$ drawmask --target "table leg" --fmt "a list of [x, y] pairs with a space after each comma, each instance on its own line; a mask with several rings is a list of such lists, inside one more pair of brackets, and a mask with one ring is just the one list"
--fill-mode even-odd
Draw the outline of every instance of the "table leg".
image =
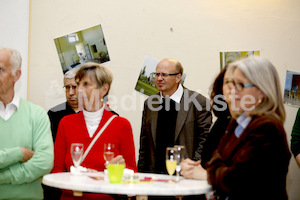
[[136, 200], [148, 200], [148, 196], [146, 195], [136, 195]]
[[83, 195], [82, 191], [73, 191], [73, 196], [78, 197], [84, 196]]

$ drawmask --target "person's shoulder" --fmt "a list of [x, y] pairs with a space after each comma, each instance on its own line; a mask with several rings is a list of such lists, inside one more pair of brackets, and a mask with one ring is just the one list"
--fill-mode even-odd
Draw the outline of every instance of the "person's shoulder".
[[40, 106], [31, 102], [28, 101], [22, 98], [20, 98], [20, 105], [19, 105], [21, 109], [27, 109], [31, 111], [39, 112], [43, 112], [46, 113], [45, 109], [44, 109]]
[[253, 122], [260, 124], [264, 124], [268, 123], [275, 124], [280, 123], [280, 121], [275, 115], [271, 114], [262, 114], [264, 115], [256, 116], [251, 117], [253, 118]]
[[49, 119], [45, 109], [38, 105], [21, 98], [20, 101], [19, 109], [21, 114], [22, 115], [29, 118], [34, 121], [49, 121]]
[[145, 103], [147, 103], [149, 101], [159, 101], [161, 97], [160, 94], [160, 92], [153, 94], [148, 97], [144, 102]]
[[67, 103], [65, 102], [60, 104], [59, 104], [51, 108], [50, 108], [48, 112], [56, 112], [66, 110], [67, 106]]
[[[117, 115], [116, 116], [114, 120], [119, 124], [129, 124], [130, 126], [130, 123], [128, 119], [124, 117]], [[111, 113], [110, 112], [111, 116], [115, 115], [112, 113]]]
[[182, 98], [185, 101], [193, 102], [192, 99], [196, 99], [194, 100], [198, 102], [203, 106], [206, 106], [204, 105], [209, 104], [209, 102], [208, 98], [207, 98], [198, 92], [191, 90], [185, 87], [182, 88], [184, 88], [184, 92]]
[[80, 112], [71, 114], [69, 114], [63, 117], [62, 120], [73, 121], [79, 117], [81, 116], [79, 115], [83, 115], [81, 110]]
[[119, 114], [113, 110], [108, 106], [107, 105], [107, 110], [111, 112], [113, 114], [119, 116]]
[[[250, 128], [255, 129], [261, 127], [261, 128], [263, 127], [269, 129], [277, 130], [277, 132], [284, 132], [285, 134], [284, 126], [283, 128], [283, 123], [273, 114], [262, 114], [264, 115], [257, 116], [253, 116], [253, 118], [249, 125], [250, 125]], [[263, 133], [266, 134], [268, 133]]]
[[183, 87], [184, 91], [184, 93], [188, 93], [190, 97], [191, 96], [194, 95], [199, 98], [204, 98], [205, 99], [207, 98], [200, 93], [196, 91], [188, 89], [189, 88]]

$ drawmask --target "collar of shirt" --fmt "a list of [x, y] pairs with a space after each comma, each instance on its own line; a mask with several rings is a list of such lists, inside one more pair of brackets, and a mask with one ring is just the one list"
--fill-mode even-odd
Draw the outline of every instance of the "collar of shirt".
[[[180, 83], [177, 89], [170, 97], [170, 99], [171, 99], [177, 103], [180, 103], [181, 97], [182, 99], [183, 91], [183, 87]], [[160, 92], [161, 100], [162, 102], [163, 95], [162, 97], [162, 92]]]
[[248, 125], [251, 122], [252, 118], [253, 117], [247, 117], [245, 113], [242, 114], [238, 117], [236, 121], [237, 121], [238, 125], [235, 130], [235, 132], [234, 132], [237, 138], [241, 137], [240, 136], [244, 130]]
[[15, 94], [13, 99], [10, 103], [6, 105], [6, 106], [5, 108], [3, 102], [0, 101], [0, 117], [1, 117], [5, 120], [7, 120], [12, 116], [15, 111], [19, 109], [20, 99], [20, 97], [16, 94]]
[[95, 132], [98, 127], [103, 115], [104, 109], [106, 106], [106, 104], [103, 104], [102, 108], [99, 110], [94, 112], [90, 112], [83, 109], [83, 113], [85, 120], [89, 135], [91, 137], [93, 136]]

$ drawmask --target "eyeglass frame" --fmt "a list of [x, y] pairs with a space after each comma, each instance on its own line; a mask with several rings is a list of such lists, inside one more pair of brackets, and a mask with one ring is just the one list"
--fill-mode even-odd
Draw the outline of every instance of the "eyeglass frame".
[[172, 74], [164, 73], [160, 73], [154, 72], [150, 74], [152, 74], [152, 77], [153, 75], [156, 79], [157, 78], [160, 76], [163, 78], [166, 78], [170, 76], [175, 76], [182, 73], [178, 72], [179, 73], [170, 73]]
[[232, 83], [236, 90], [238, 91], [242, 91], [245, 89], [243, 88], [256, 87], [256, 85], [252, 84], [246, 84], [240, 83], [236, 83], [232, 80], [230, 80], [226, 82], [227, 83], [225, 84]]

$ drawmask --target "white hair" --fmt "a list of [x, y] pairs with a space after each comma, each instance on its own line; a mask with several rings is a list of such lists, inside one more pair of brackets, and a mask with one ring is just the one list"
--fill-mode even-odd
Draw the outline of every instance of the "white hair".
[[21, 55], [18, 50], [10, 48], [2, 47], [0, 47], [0, 51], [7, 50], [11, 52], [10, 62], [9, 62], [12, 69], [13, 75], [18, 70], [16, 69], [21, 69], [22, 62], [22, 58]]
[[264, 93], [264, 98], [261, 104], [255, 109], [251, 113], [251, 115], [273, 114], [283, 122], [284, 122], [286, 117], [283, 102], [281, 90], [279, 77], [276, 69], [270, 61], [264, 58], [257, 56], [252, 56], [229, 64], [230, 67], [236, 68], [240, 69], [247, 79], [259, 89]]
[[64, 74], [64, 79], [71, 79], [75, 78], [76, 74], [79, 69], [80, 68], [74, 68], [68, 71]]

